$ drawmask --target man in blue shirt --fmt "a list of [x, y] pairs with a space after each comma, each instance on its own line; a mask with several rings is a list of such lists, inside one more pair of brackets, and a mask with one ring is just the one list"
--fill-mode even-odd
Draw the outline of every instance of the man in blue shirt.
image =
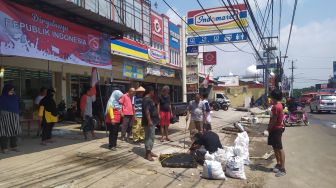
[[143, 95], [145, 91], [145, 89], [141, 86], [135, 90], [136, 92], [136, 96], [133, 97], [133, 99], [132, 103], [134, 107], [135, 113], [135, 119], [134, 124], [132, 129], [133, 139], [134, 142], [139, 142], [144, 140], [144, 128], [142, 125], [142, 118], [143, 114], [142, 113], [142, 109]]

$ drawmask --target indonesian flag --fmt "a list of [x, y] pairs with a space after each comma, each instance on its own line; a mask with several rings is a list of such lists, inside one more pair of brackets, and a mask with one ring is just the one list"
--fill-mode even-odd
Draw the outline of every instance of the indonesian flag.
[[202, 84], [204, 88], [208, 88], [209, 80], [209, 76], [208, 74], [204, 80], [203, 80]]
[[99, 73], [97, 69], [98, 68], [93, 67], [92, 69], [91, 78], [91, 86], [94, 87], [99, 81], [99, 77], [100, 79]]

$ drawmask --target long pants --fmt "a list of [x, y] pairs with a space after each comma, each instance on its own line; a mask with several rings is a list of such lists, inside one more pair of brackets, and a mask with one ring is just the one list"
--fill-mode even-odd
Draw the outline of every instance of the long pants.
[[131, 133], [132, 129], [133, 121], [133, 115], [125, 115], [123, 118], [122, 123], [121, 136], [124, 138], [126, 134], [126, 132], [128, 137], [129, 137]]
[[132, 129], [133, 140], [135, 141], [139, 141], [144, 140], [145, 134], [144, 127], [142, 125], [142, 118], [136, 118], [136, 121], [135, 121], [133, 126]]
[[144, 127], [145, 131], [145, 148], [147, 151], [151, 151], [153, 147], [154, 143], [155, 135], [155, 126], [151, 126], [151, 127], [146, 126]]
[[10, 143], [10, 148], [16, 148], [17, 146], [17, 137], [15, 136], [10, 137], [2, 136], [1, 138], [0, 136], [0, 141], [1, 149], [4, 150], [8, 148], [8, 139]]
[[117, 124], [111, 125], [113, 124], [108, 123], [107, 126], [108, 126], [109, 134], [109, 146], [110, 148], [118, 146], [117, 145], [117, 143], [118, 133], [120, 125], [119, 123]]
[[46, 123], [44, 120], [42, 123], [42, 141], [45, 141], [51, 139], [52, 135], [52, 130], [54, 126], [54, 123]]

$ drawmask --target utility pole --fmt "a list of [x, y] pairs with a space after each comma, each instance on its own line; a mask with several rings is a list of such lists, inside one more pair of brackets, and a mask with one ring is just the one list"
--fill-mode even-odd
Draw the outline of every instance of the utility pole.
[[262, 39], [268, 39], [268, 43], [266, 48], [265, 48], [267, 55], [267, 60], [265, 68], [265, 83], [264, 81], [265, 87], [265, 98], [264, 102], [265, 102], [264, 104], [268, 103], [267, 102], [268, 95], [269, 91], [269, 67], [271, 58], [270, 57], [272, 51], [278, 49], [275, 47], [270, 45], [272, 44], [271, 39], [275, 38], [279, 38], [276, 36], [274, 37], [265, 37]]
[[290, 96], [293, 97], [293, 92], [294, 86], [293, 88], [294, 78], [294, 68], [295, 70], [294, 64], [294, 60], [292, 60], [291, 65], [292, 66], [288, 69], [291, 69], [291, 75], [292, 73], [291, 78], [291, 83], [290, 92]]
[[[187, 102], [187, 92], [186, 83], [187, 85], [186, 79], [186, 75], [187, 73], [186, 68], [187, 64], [186, 59], [186, 24], [185, 24], [182, 19], [181, 24], [181, 31], [182, 29], [181, 35], [182, 39], [181, 40], [181, 47], [180, 52], [182, 59], [181, 57], [182, 63], [182, 94], [183, 102]], [[186, 17], [183, 17], [184, 20], [186, 20]]]

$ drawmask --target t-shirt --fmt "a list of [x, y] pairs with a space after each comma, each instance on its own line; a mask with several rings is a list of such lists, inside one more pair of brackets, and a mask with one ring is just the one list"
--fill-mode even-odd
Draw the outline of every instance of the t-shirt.
[[170, 100], [169, 96], [165, 97], [166, 96], [160, 96], [159, 99], [160, 111], [165, 112], [170, 112], [170, 108], [169, 107], [171, 103]]
[[119, 100], [120, 104], [121, 102], [122, 108], [122, 113], [125, 115], [134, 115], [132, 101], [129, 95], [127, 93], [123, 95]]
[[215, 133], [211, 131], [207, 131], [199, 139], [194, 142], [196, 143], [194, 144], [203, 145], [206, 150], [210, 152], [208, 153], [213, 153], [217, 151], [219, 149], [217, 148], [222, 148], [222, 145], [220, 141], [219, 136]]
[[135, 96], [133, 98], [133, 103], [135, 110], [135, 116], [138, 118], [142, 118], [143, 114], [142, 113], [142, 107], [143, 97], [139, 97]]
[[189, 103], [188, 109], [191, 113], [191, 120], [194, 121], [203, 121], [203, 115], [204, 105], [202, 101], [198, 102], [198, 103], [194, 100]]
[[277, 117], [275, 126], [272, 127], [272, 130], [279, 129], [283, 128], [283, 116], [284, 118], [283, 108], [282, 104], [279, 102], [278, 102], [274, 105], [273, 106], [271, 110], [272, 112], [271, 120], [270, 118], [270, 124], [273, 120], [273, 118], [275, 118], [276, 115]]
[[143, 113], [142, 120], [142, 125], [144, 126], [148, 126], [148, 119], [146, 117], [146, 111], [148, 110], [150, 112], [150, 116], [152, 120], [154, 126], [156, 126], [159, 122], [159, 118], [156, 105], [155, 104], [153, 100], [149, 97], [145, 97], [143, 98], [142, 109], [142, 115]]
[[39, 105], [41, 100], [46, 96], [42, 96], [40, 95], [36, 97], [34, 101], [35, 106], [36, 105]]

